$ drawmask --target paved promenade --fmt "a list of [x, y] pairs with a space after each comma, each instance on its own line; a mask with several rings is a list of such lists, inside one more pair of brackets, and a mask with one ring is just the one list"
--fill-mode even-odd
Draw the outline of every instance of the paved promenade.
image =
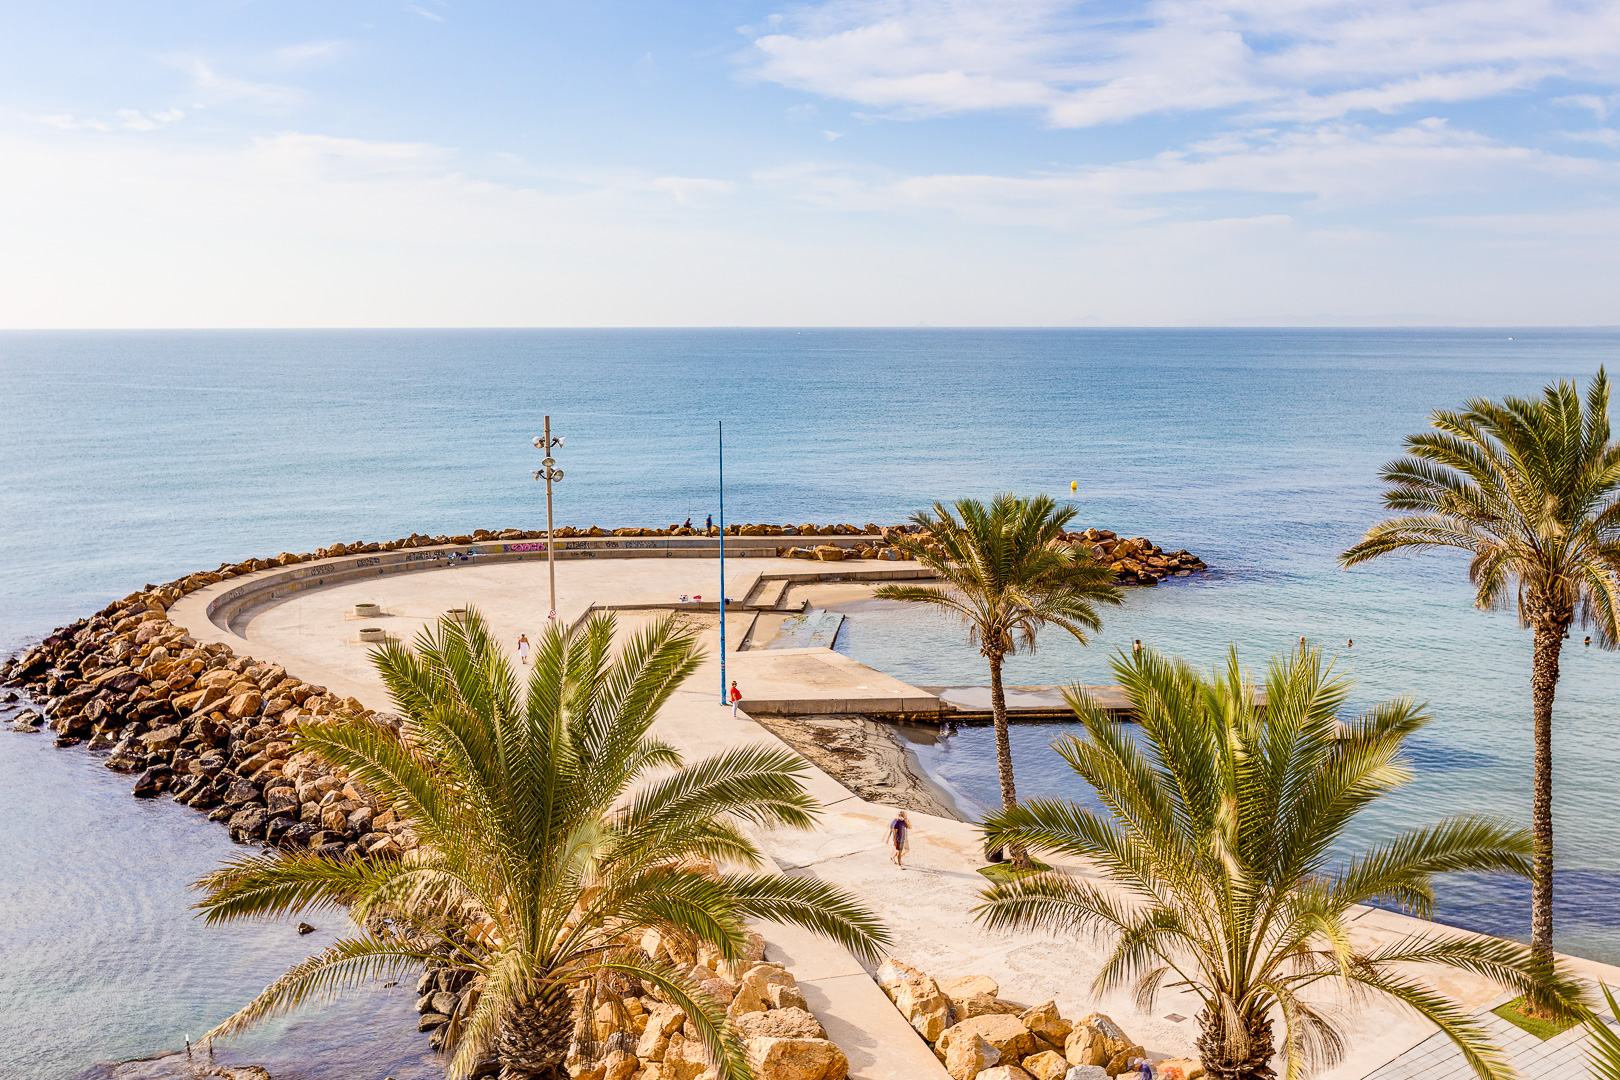
[[[1007, 999], [1032, 1005], [1051, 998], [1071, 1020], [1094, 1010], [1108, 1013], [1155, 1057], [1195, 1055], [1197, 999], [1166, 993], [1149, 1013], [1136, 1010], [1128, 993], [1096, 996], [1088, 988], [1104, 954], [1099, 943], [1031, 934], [990, 934], [971, 916], [985, 879], [975, 871], [985, 862], [974, 825], [913, 813], [913, 846], [904, 871], [890, 864], [883, 844], [893, 809], [861, 799], [811, 765], [808, 786], [825, 807], [821, 828], [813, 833], [779, 832], [762, 837], [763, 846], [783, 873], [813, 875], [860, 894], [886, 920], [895, 937], [894, 955], [942, 979], [981, 973], [996, 979]], [[476, 605], [504, 642], [542, 632], [547, 608], [546, 566], [541, 561], [455, 567], [365, 580], [295, 594], [237, 614], [228, 628], [214, 625], [204, 613], [213, 588], [190, 594], [169, 615], [199, 639], [226, 641], [240, 652], [283, 663], [291, 673], [382, 710], [390, 706], [357, 636], [361, 626], [380, 626], [404, 640], [449, 609]], [[793, 969], [818, 1015], [851, 1059], [851, 1075], [866, 1080], [945, 1077], [942, 1068], [849, 954], [790, 928], [766, 927], [771, 954]], [[749, 699], [824, 699], [832, 712], [836, 703], [929, 694], [827, 650], [755, 650], [727, 655], [728, 671]], [[557, 567], [559, 617], [571, 623], [592, 604], [649, 604], [716, 592], [717, 565], [708, 559], [559, 561]], [[716, 628], [703, 635], [709, 659], [666, 708], [655, 729], [690, 760], [731, 747], [756, 743], [784, 745], [756, 723], [722, 705]], [[1324, 1080], [1405, 1080], [1408, 1051], [1430, 1062], [1432, 1026], [1399, 1006], [1373, 999], [1340, 1010], [1351, 1055], [1320, 1075]], [[1387, 912], [1365, 908], [1354, 923], [1361, 941], [1387, 940], [1427, 924]], [[1503, 995], [1487, 981], [1458, 973], [1438, 980], [1447, 992], [1476, 1011], [1494, 1006]], [[750, 558], [729, 575], [727, 596], [741, 597], [759, 573], [804, 562]], [[1526, 1059], [1525, 1077], [1569, 1072], [1566, 1056], [1556, 1054], [1545, 1071]], [[1584, 973], [1620, 986], [1620, 970], [1579, 960]], [[361, 621], [349, 614], [357, 602], [378, 602], [386, 615]], [[734, 646], [749, 617], [738, 613], [726, 628]], [[636, 626], [651, 613], [624, 612], [620, 624]]]

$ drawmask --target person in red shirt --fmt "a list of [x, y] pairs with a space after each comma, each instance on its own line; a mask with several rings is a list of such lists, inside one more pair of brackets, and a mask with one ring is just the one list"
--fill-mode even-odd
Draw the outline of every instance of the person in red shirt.
[[732, 680], [729, 692], [729, 699], [731, 703], [733, 711], [733, 716], [737, 717], [738, 704], [742, 698], [742, 696], [736, 680]]

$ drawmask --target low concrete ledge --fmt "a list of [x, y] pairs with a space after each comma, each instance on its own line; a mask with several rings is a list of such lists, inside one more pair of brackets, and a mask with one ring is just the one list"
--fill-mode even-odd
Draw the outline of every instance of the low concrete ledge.
[[[376, 576], [496, 562], [545, 560], [548, 542], [540, 541], [487, 541], [470, 544], [409, 548], [341, 556], [259, 571], [221, 582], [198, 591], [206, 599], [208, 619], [224, 629], [242, 612], [260, 604], [296, 593]], [[721, 547], [719, 537], [607, 537], [556, 540], [556, 559], [637, 558], [718, 558]], [[916, 568], [891, 570], [863, 560], [839, 570], [804, 572], [804, 580], [837, 580], [916, 575]], [[775, 558], [781, 537], [725, 537], [726, 558]], [[875, 537], [842, 536], [817, 538], [846, 548]], [[718, 610], [718, 603], [692, 604], [694, 610]], [[759, 584], [756, 576], [749, 591]]]

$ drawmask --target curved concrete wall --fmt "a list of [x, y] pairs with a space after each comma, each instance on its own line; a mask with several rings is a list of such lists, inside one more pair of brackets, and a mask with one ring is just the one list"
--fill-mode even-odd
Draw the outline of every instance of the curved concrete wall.
[[[238, 614], [259, 604], [310, 589], [375, 576], [444, 568], [447, 558], [464, 562], [546, 560], [546, 540], [516, 540], [402, 549], [343, 556], [259, 571], [207, 587], [206, 618], [225, 629]], [[719, 537], [602, 537], [557, 539], [556, 559], [635, 558], [718, 558]], [[778, 547], [796, 543], [832, 544], [846, 548], [873, 538], [853, 536], [818, 537], [726, 537], [726, 558], [775, 557]]]

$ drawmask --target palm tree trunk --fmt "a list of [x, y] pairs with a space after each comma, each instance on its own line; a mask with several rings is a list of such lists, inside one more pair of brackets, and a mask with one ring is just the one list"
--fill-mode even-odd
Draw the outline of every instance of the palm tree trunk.
[[[998, 653], [989, 656], [991, 675], [991, 698], [997, 757], [998, 773], [1004, 809], [1010, 809], [1017, 805], [1017, 801], [1008, 727], [1005, 697], [1002, 681], [1002, 658]], [[1014, 845], [1009, 849], [1014, 863], [1021, 870], [1034, 870], [1033, 864], [1025, 849], [1020, 845]]]
[[1245, 1038], [1235, 1039], [1229, 1037], [1224, 1011], [1206, 1007], [1198, 1016], [1201, 1032], [1197, 1042], [1201, 1063], [1211, 1080], [1271, 1080], [1276, 1075], [1269, 1064], [1273, 1053], [1273, 1035], [1271, 1021], [1264, 1014], [1244, 1017]]
[[507, 1010], [500, 1029], [497, 1048], [501, 1067], [500, 1080], [565, 1080], [567, 1073], [564, 1064], [574, 1029], [572, 1001], [568, 996], [559, 994], [551, 998], [537, 998], [515, 1003]]
[[1537, 843], [1532, 891], [1532, 949], [1550, 962], [1553, 946], [1553, 908], [1552, 731], [1552, 711], [1559, 672], [1559, 663], [1565, 624], [1536, 626], [1532, 680], [1534, 728], [1534, 788], [1532, 812], [1532, 827]]

